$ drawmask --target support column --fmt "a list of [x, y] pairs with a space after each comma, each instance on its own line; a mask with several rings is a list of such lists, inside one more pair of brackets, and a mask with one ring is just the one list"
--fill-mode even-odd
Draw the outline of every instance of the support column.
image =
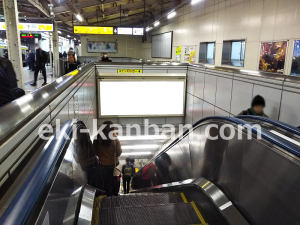
[[19, 26], [18, 15], [17, 0], [3, 0], [4, 15], [5, 19], [6, 29], [6, 35], [8, 47], [8, 57], [12, 64], [17, 77], [18, 83], [18, 87], [24, 89], [23, 69], [23, 65], [21, 51], [21, 46], [20, 37]]
[[57, 76], [59, 65], [58, 66], [59, 61], [58, 63], [59, 55], [59, 46], [58, 29], [58, 22], [55, 21], [54, 24], [54, 31], [52, 36], [53, 42], [53, 55], [54, 71], [53, 69], [54, 76]]

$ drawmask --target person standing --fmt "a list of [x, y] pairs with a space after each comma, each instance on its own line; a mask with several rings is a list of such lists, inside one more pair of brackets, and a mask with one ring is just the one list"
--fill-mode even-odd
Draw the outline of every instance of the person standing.
[[[104, 189], [107, 196], [112, 196], [113, 194], [114, 181], [113, 177], [115, 168], [119, 163], [118, 157], [121, 155], [122, 151], [120, 142], [117, 138], [114, 129], [112, 121], [105, 121], [103, 124], [104, 128], [101, 134], [102, 135], [98, 134], [93, 142], [93, 147], [96, 155], [98, 156], [102, 174], [102, 178], [104, 183]], [[110, 137], [113, 135], [113, 139]]]
[[254, 116], [269, 117], [264, 113], [264, 109], [266, 105], [265, 103], [265, 99], [262, 96], [258, 95], [254, 97], [251, 104], [251, 108], [244, 110], [237, 115], [250, 115]]
[[75, 53], [73, 49], [74, 48], [70, 48], [68, 54], [69, 69], [69, 73], [70, 72], [74, 70], [77, 69], [77, 58]]
[[126, 158], [126, 164], [124, 164], [122, 168], [123, 180], [123, 186], [124, 194], [128, 194], [130, 189], [130, 184], [132, 176], [133, 178], [134, 172], [134, 168], [130, 158]]
[[45, 64], [48, 60], [47, 53], [40, 48], [39, 44], [36, 44], [36, 65], [34, 75], [34, 82], [30, 85], [35, 86], [37, 85], [37, 79], [39, 71], [41, 70], [44, 78], [44, 83], [42, 84], [43, 86], [47, 84], [46, 70], [45, 65]]

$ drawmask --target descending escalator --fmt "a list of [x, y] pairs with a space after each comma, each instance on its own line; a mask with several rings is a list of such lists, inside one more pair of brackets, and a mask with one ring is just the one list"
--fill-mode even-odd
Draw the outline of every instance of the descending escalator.
[[100, 225], [113, 224], [118, 224], [122, 225], [129, 224], [135, 225], [146, 224], [152, 225], [159, 224], [171, 225], [182, 224], [206, 224], [206, 223], [198, 207], [195, 202], [187, 202], [183, 193], [160, 193], [154, 194], [145, 193], [141, 194], [133, 194], [116, 197], [110, 197], [98, 198], [98, 204], [100, 205], [99, 214], [99, 223], [95, 223]]
[[[238, 139], [238, 133], [229, 140], [216, 139], [210, 140], [204, 138], [205, 128], [212, 124], [221, 125], [228, 124], [233, 125], [234, 129], [241, 131], [243, 137], [250, 137], [246, 130], [239, 130], [238, 125], [248, 126], [247, 122], [239, 119], [224, 117], [210, 117], [201, 120], [194, 124], [191, 130], [186, 131], [149, 162], [154, 164], [157, 168], [156, 181], [151, 182], [155, 186], [144, 186], [141, 178], [141, 172], [134, 177], [132, 184], [133, 190], [130, 194], [117, 197], [106, 197], [98, 190], [86, 184], [87, 180], [82, 158], [88, 152], [92, 153], [90, 136], [86, 133], [75, 140], [75, 132], [86, 127], [82, 121], [69, 121], [62, 126], [60, 131], [46, 144], [43, 154], [16, 195], [5, 210], [0, 219], [0, 224], [92, 224], [150, 224], [207, 224], [220, 225], [235, 224], [239, 225], [248, 224], [298, 224], [300, 217], [298, 210], [300, 206], [298, 199], [300, 187], [300, 161], [297, 155], [300, 151], [297, 146], [265, 130], [261, 131], [262, 139], [258, 139], [259, 130], [250, 127], [252, 139]], [[221, 128], [214, 128], [208, 133], [212, 136], [219, 134]], [[225, 129], [226, 136], [230, 136], [230, 130]]]

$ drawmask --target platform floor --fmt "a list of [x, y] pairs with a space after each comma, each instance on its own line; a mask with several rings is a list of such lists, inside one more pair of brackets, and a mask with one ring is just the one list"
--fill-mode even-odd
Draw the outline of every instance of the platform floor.
[[[23, 67], [24, 85], [25, 89], [24, 87], [26, 93], [29, 93], [41, 87], [44, 81], [42, 73], [39, 73], [38, 77], [37, 86], [32, 86], [29, 84], [33, 83], [34, 79], [34, 71], [29, 70], [29, 67]], [[53, 68], [49, 67], [51, 66], [46, 66], [47, 82], [48, 84], [54, 81], [56, 77], [52, 77], [53, 73]]]

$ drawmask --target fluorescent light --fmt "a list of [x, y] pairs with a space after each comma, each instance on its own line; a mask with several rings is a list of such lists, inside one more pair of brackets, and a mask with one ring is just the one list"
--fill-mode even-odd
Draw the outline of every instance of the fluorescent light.
[[193, 5], [198, 3], [202, 0], [192, 0], [191, 3]]
[[76, 40], [76, 38], [73, 39]]
[[82, 21], [83, 20], [80, 14], [77, 14], [76, 16], [79, 21]]
[[70, 37], [70, 35], [67, 35], [67, 37]]
[[156, 27], [160, 25], [160, 22], [158, 21], [154, 23], [155, 28]]
[[149, 152], [129, 152], [127, 153], [122, 153], [121, 156], [130, 155], [150, 155], [153, 153]]
[[168, 136], [164, 135], [144, 135], [142, 136], [118, 136], [118, 138], [120, 141], [135, 140], [164, 140], [168, 138]]
[[153, 29], [152, 27], [147, 27], [146, 29], [146, 33], [147, 32]]
[[122, 146], [123, 151], [124, 150], [129, 149], [155, 149], [161, 146], [158, 145], [150, 144], [148, 145], [134, 145]]
[[167, 17], [169, 19], [170, 19], [176, 16], [177, 13], [174, 11], [170, 13], [169, 13]]
[[288, 141], [298, 146], [300, 146], [300, 143], [284, 135], [273, 130], [270, 131], [270, 132]]
[[62, 32], [58, 30], [59, 31], [57, 31], [60, 35]]

